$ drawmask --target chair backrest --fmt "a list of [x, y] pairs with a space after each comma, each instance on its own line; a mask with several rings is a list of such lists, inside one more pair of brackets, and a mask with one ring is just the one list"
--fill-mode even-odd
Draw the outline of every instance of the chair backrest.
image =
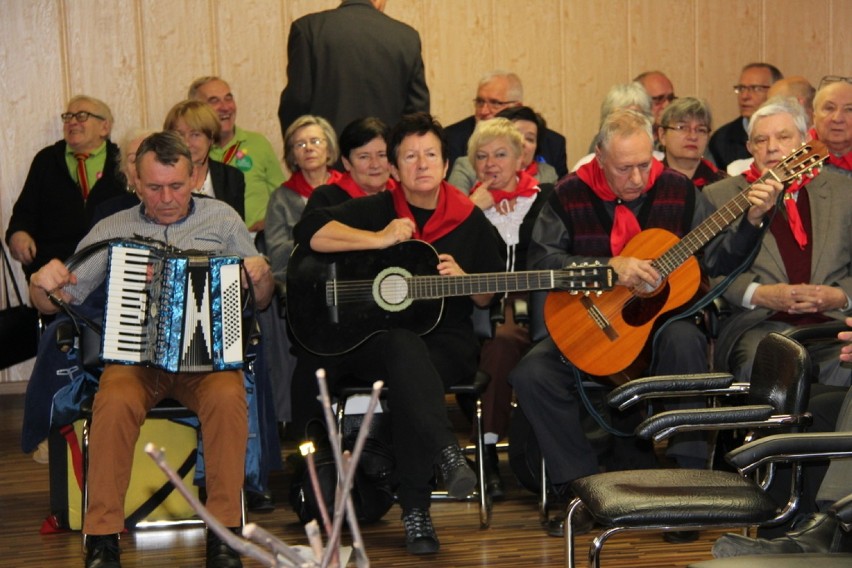
[[768, 404], [774, 407], [779, 414], [799, 414], [805, 411], [808, 403], [810, 384], [809, 380], [812, 363], [808, 352], [800, 343], [781, 334], [772, 332], [768, 334], [757, 346], [751, 377], [748, 400], [748, 404]]

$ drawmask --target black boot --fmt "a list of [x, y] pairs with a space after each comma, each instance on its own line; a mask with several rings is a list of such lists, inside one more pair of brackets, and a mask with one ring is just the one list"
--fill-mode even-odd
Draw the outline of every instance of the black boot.
[[86, 535], [86, 568], [121, 568], [120, 559], [120, 551], [118, 534], [110, 534], [106, 535]]
[[477, 481], [476, 476], [469, 466], [461, 450], [457, 444], [453, 444], [443, 448], [439, 453], [437, 461], [443, 477], [448, 495], [457, 499], [461, 499], [467, 496], [474, 490]]
[[502, 500], [505, 496], [505, 490], [499, 469], [499, 459], [496, 444], [486, 444], [484, 448], [484, 464], [485, 482], [486, 490], [493, 500]]
[[837, 519], [824, 513], [815, 513], [793, 531], [788, 532], [785, 536], [773, 539], [751, 538], [735, 534], [728, 534], [721, 537], [714, 544], [712, 550], [714, 556], [718, 558], [756, 554], [817, 553], [839, 552], [848, 547]]
[[[208, 528], [207, 533], [206, 556], [206, 568], [242, 568], [242, 563], [239, 554], [220, 539], [217, 534]], [[241, 529], [240, 528], [228, 528], [234, 533], [239, 535]]]
[[432, 523], [430, 514], [427, 509], [413, 508], [407, 512], [403, 512], [402, 519], [406, 535], [406, 547], [408, 552], [415, 555], [433, 554], [439, 551], [440, 545]]

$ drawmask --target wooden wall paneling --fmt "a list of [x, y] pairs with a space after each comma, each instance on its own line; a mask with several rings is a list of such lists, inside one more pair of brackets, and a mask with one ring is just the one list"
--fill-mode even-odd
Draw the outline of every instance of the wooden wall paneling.
[[[240, 2], [216, 2], [214, 6], [214, 19], [217, 30], [218, 44], [216, 48], [216, 73], [228, 81], [238, 104], [238, 125], [244, 128], [262, 132], [270, 141], [279, 157], [283, 156], [283, 146], [277, 114], [280, 90], [284, 87], [286, 76], [286, 36], [289, 31], [280, 29], [282, 6], [267, 0], [244, 0]], [[208, 70], [198, 69], [196, 76], [211, 74]]]
[[120, 144], [124, 133], [143, 124], [145, 117], [141, 88], [140, 76], [136, 71], [140, 68], [138, 36], [137, 3], [133, 0], [84, 0], [66, 2], [65, 21], [67, 40], [67, 60], [70, 90], [70, 95], [85, 94], [101, 99], [110, 107], [115, 118], [111, 139]]
[[697, 56], [695, 42], [695, 23], [696, 4], [694, 0], [658, 0], [649, 3], [638, 0], [630, 0], [628, 7], [630, 20], [629, 26], [630, 34], [630, 66], [629, 73], [625, 80], [631, 79], [643, 72], [651, 70], [660, 70], [669, 77], [675, 88], [675, 93], [684, 96], [696, 93], [696, 66]]
[[560, 20], [562, 15], [558, 3], [551, 0], [530, 0], [525, 2], [521, 13], [515, 4], [504, 2], [495, 2], [494, 33], [494, 46], [496, 66], [516, 72], [521, 78], [524, 88], [524, 102], [542, 114], [550, 125], [564, 124], [564, 111], [561, 94], [565, 77], [563, 54], [561, 47], [564, 36]]
[[560, 125], [555, 123], [554, 128], [566, 136], [568, 145], [569, 168], [580, 158], [587, 154], [589, 146], [599, 127], [599, 112], [601, 101], [608, 90], [614, 85], [629, 80], [628, 49], [628, 20], [626, 0], [561, 0], [562, 43], [563, 59], [561, 104], [564, 109], [564, 122]]
[[143, 53], [145, 90], [144, 95], [149, 127], [160, 130], [168, 110], [176, 103], [186, 98], [188, 85], [198, 75], [198, 71], [215, 69], [216, 52], [214, 47], [218, 37], [212, 23], [210, 3], [197, 0], [147, 0], [142, 11], [141, 32], [141, 41]]
[[[427, 0], [422, 3], [424, 19], [418, 28], [423, 44], [423, 56], [430, 93], [431, 111], [443, 125], [448, 125], [473, 114], [473, 101], [479, 79], [487, 72], [504, 65], [495, 56], [495, 45], [498, 41], [493, 34], [495, 6], [491, 0], [475, 0], [449, 3], [441, 0]], [[388, 3], [389, 7], [396, 3]]]
[[852, 76], [852, 27], [852, 3], [847, 0], [831, 0], [828, 19], [824, 24], [828, 28], [831, 38], [829, 46], [830, 56], [828, 74], [848, 76]]
[[766, 15], [767, 23], [765, 35], [765, 45], [766, 59], [776, 65], [786, 76], [803, 75], [816, 87], [821, 77], [828, 73], [829, 65], [830, 28], [825, 25], [829, 20], [830, 6], [827, 2], [804, 5], [797, 0], [775, 0], [767, 5], [767, 9], [772, 11]]
[[697, 0], [698, 4], [696, 43], [699, 56], [696, 92], [709, 102], [714, 118], [714, 129], [729, 122], [739, 115], [736, 97], [731, 87], [737, 83], [742, 68], [745, 64], [762, 60], [764, 51], [762, 42], [763, 34], [763, 0]]

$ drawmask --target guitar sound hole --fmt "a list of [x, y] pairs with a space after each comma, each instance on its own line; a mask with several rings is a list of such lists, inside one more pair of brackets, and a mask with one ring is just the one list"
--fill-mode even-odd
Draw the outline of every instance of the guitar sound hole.
[[379, 288], [381, 299], [389, 305], [398, 305], [404, 302], [408, 297], [408, 286], [404, 277], [399, 274], [391, 274], [381, 280]]
[[655, 294], [649, 297], [641, 297], [635, 296], [627, 303], [622, 311], [622, 316], [626, 324], [636, 327], [642, 326], [650, 321], [659, 314], [667, 302], [670, 292], [670, 286], [668, 282]]

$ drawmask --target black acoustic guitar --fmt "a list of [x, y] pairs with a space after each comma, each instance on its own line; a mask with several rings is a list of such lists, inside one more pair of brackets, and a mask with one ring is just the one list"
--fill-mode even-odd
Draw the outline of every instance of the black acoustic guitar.
[[308, 350], [321, 355], [336, 355], [352, 350], [375, 334], [392, 329], [404, 328], [422, 335], [432, 330], [441, 319], [444, 297], [520, 291], [559, 289], [575, 293], [598, 293], [613, 288], [615, 275], [611, 267], [599, 265], [579, 265], [557, 270], [487, 273], [458, 276], [442, 276], [437, 273], [438, 253], [430, 244], [412, 239], [386, 249], [328, 254], [315, 253], [306, 247], [296, 247], [290, 258], [287, 271], [287, 317], [294, 337]]

